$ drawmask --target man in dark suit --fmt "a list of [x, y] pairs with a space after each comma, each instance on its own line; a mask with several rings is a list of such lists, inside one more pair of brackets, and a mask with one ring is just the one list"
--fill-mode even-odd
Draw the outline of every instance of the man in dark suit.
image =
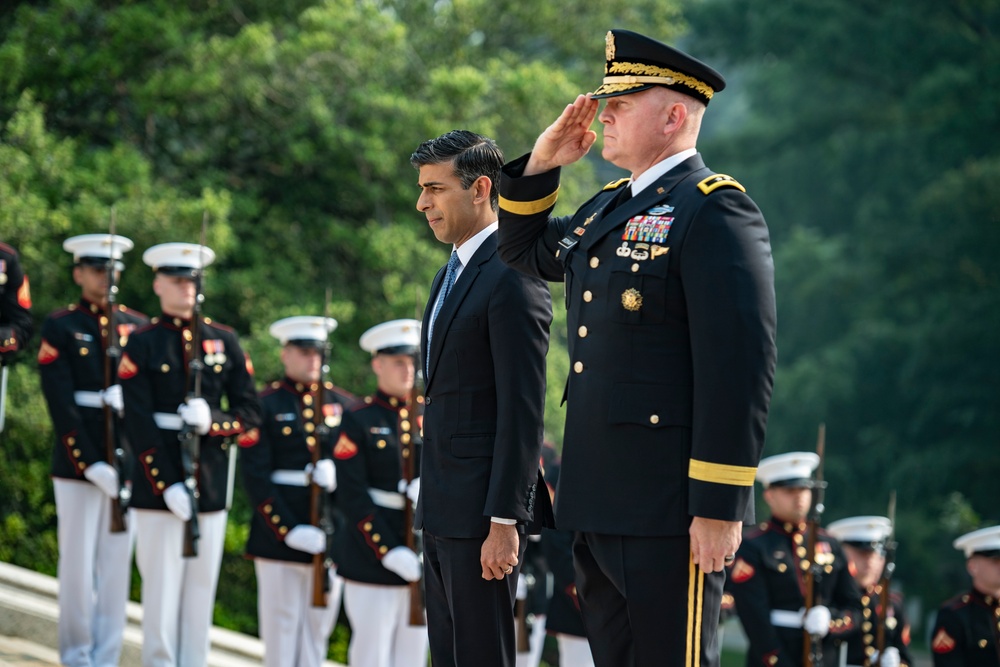
[[[568, 409], [556, 510], [558, 528], [577, 531], [574, 551], [579, 596], [596, 665], [718, 665], [717, 632], [725, 565], [740, 543], [742, 522], [753, 520], [753, 475], [762, 452], [776, 356], [773, 268], [767, 229], [760, 211], [737, 181], [706, 168], [695, 146], [706, 104], [726, 84], [719, 73], [688, 55], [636, 33], [616, 29], [607, 34], [605, 80], [595, 94], [581, 95], [539, 137], [531, 153], [504, 166], [501, 180], [500, 253], [504, 261], [530, 275], [565, 283], [572, 371], [567, 386]], [[609, 98], [599, 118], [604, 127], [603, 158], [632, 174], [591, 197], [573, 216], [550, 217], [558, 196], [560, 168], [583, 158], [597, 138], [590, 126], [598, 112], [599, 98]]]
[[427, 615], [432, 661], [435, 667], [513, 665], [515, 660], [514, 605], [519, 564], [524, 551], [526, 526], [550, 507], [538, 467], [543, 431], [546, 356], [552, 305], [546, 284], [504, 266], [496, 252], [497, 198], [495, 187], [504, 158], [493, 140], [467, 131], [453, 131], [419, 145], [410, 162], [419, 172], [417, 209], [424, 214], [438, 241], [453, 245], [452, 260], [435, 277], [423, 318], [421, 345], [427, 375], [420, 493], [414, 525], [423, 529]]

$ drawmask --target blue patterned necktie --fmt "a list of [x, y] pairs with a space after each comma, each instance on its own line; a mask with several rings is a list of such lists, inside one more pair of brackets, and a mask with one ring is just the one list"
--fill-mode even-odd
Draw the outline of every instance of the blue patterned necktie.
[[458, 269], [462, 265], [456, 251], [453, 251], [449, 260], [445, 276], [439, 291], [439, 297], [436, 302], [432, 315], [428, 332], [428, 349], [429, 349], [436, 319], [455, 282]]

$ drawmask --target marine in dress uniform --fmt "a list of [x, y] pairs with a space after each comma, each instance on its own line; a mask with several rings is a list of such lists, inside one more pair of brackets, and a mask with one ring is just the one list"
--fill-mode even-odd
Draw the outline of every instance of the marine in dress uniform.
[[19, 253], [10, 245], [0, 242], [0, 365], [7, 365], [18, 351], [23, 349], [34, 333], [34, 324], [30, 313], [31, 301], [29, 280], [20, 263]]
[[[419, 493], [419, 460], [421, 443], [422, 406], [413, 393], [420, 339], [420, 321], [408, 319], [385, 322], [368, 329], [359, 340], [362, 348], [372, 354], [371, 366], [378, 380], [378, 389], [346, 416], [343, 434], [335, 452], [341, 479], [337, 502], [347, 519], [339, 571], [345, 579], [345, 608], [352, 630], [347, 662], [354, 667], [421, 667], [427, 664], [428, 635], [425, 624], [410, 626], [411, 589], [407, 584], [420, 580], [422, 568], [418, 554], [408, 546], [403, 512], [406, 504], [415, 502]], [[412, 482], [404, 480], [403, 462], [412, 462]]]
[[[142, 662], [147, 667], [206, 664], [216, 588], [222, 558], [235, 449], [229, 439], [259, 424], [260, 409], [252, 378], [252, 366], [233, 329], [199, 316], [195, 335], [195, 304], [202, 271], [215, 259], [211, 248], [187, 243], [165, 243], [146, 249], [142, 260], [155, 271], [153, 286], [163, 313], [148, 326], [133, 332], [124, 351], [118, 374], [124, 392], [126, 433], [137, 458], [133, 473], [132, 504], [136, 534], [136, 560], [142, 579], [143, 628]], [[187, 488], [179, 436], [187, 428], [200, 435], [200, 450], [192, 489]], [[200, 536], [195, 557], [182, 557], [186, 524], [196, 512]], [[200, 397], [192, 397], [198, 361], [202, 368]]]
[[812, 472], [819, 464], [819, 456], [810, 452], [792, 452], [766, 458], [760, 462], [757, 477], [764, 487], [764, 497], [772, 512], [771, 520], [748, 532], [732, 566], [730, 588], [741, 623], [749, 641], [746, 664], [750, 667], [781, 667], [802, 665], [804, 631], [822, 638], [823, 665], [830, 667], [840, 664], [840, 644], [861, 633], [861, 606], [860, 592], [849, 570], [847, 560], [837, 540], [822, 530], [817, 533], [815, 563], [823, 568], [814, 583], [814, 606], [805, 612], [805, 572], [808, 568], [806, 520], [812, 497]]
[[[261, 392], [262, 424], [239, 437], [245, 486], [254, 512], [246, 552], [253, 558], [258, 586], [258, 622], [265, 650], [264, 663], [267, 667], [318, 667], [326, 658], [330, 634], [335, 626], [341, 600], [342, 582], [324, 561], [325, 593], [323, 606], [313, 606], [314, 557], [319, 554], [325, 562], [331, 535], [323, 523], [322, 509], [337, 486], [336, 467], [332, 458], [333, 446], [339, 436], [344, 411], [357, 400], [352, 394], [322, 380], [323, 350], [337, 323], [331, 317], [295, 316], [273, 322], [269, 332], [281, 342], [285, 378], [272, 383]], [[317, 508], [321, 525], [313, 525], [312, 485], [320, 486]], [[313, 466], [313, 456], [318, 446], [318, 463]]]
[[850, 569], [861, 590], [862, 614], [860, 635], [854, 635], [848, 640], [846, 660], [848, 667], [897, 667], [914, 665], [909, 649], [911, 629], [905, 615], [902, 596], [898, 591], [889, 589], [889, 602], [885, 613], [884, 638], [885, 652], [880, 656], [878, 650], [878, 638], [881, 613], [882, 578], [886, 562], [887, 542], [891, 538], [893, 527], [889, 518], [878, 516], [858, 516], [838, 520], [829, 524], [826, 531], [839, 540], [848, 559]]
[[121, 386], [116, 384], [120, 349], [135, 329], [149, 324], [146, 316], [117, 303], [109, 313], [108, 288], [108, 266], [113, 263], [120, 272], [122, 255], [134, 247], [128, 238], [106, 234], [90, 234], [68, 238], [62, 246], [74, 257], [73, 279], [82, 288], [79, 302], [53, 312], [43, 321], [38, 359], [42, 387], [54, 428], [52, 474], [58, 521], [59, 639], [60, 662], [70, 667], [117, 666], [122, 645], [131, 576], [131, 535], [127, 518], [124, 531], [111, 532], [112, 499], [119, 499], [120, 480], [130, 478], [132, 459], [119, 427], [112, 430], [112, 447], [124, 455], [109, 461], [104, 408], [112, 409], [115, 426], [123, 407]]
[[939, 609], [932, 634], [931, 644], [934, 667], [997, 667], [1000, 663], [1000, 526], [993, 526], [968, 533], [954, 540], [954, 546], [966, 555], [966, 567], [972, 581], [970, 590], [949, 600]]
[[[607, 34], [605, 80], [595, 94], [580, 95], [538, 139], [532, 152], [504, 166], [500, 183], [500, 254], [504, 261], [530, 275], [565, 283], [571, 369], [566, 389], [567, 416], [555, 523], [577, 533], [574, 553], [579, 596], [596, 665], [718, 665], [717, 629], [724, 577], [722, 567], [739, 545], [741, 522], [753, 520], [753, 478], [763, 447], [776, 356], [773, 268], [767, 228], [760, 211], [736, 180], [708, 169], [694, 146], [707, 102], [726, 85], [722, 77], [707, 65], [666, 45], [630, 31], [612, 30]], [[604, 159], [631, 172], [631, 178], [609, 184], [568, 217], [550, 217], [558, 197], [560, 168], [584, 157], [597, 136], [589, 127], [596, 115], [604, 126]], [[598, 117], [599, 98], [609, 99]]]

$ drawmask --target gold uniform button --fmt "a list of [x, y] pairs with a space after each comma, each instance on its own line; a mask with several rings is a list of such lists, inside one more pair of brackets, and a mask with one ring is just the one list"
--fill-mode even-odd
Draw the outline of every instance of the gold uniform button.
[[800, 546], [796, 548], [796, 555], [801, 558], [806, 556], [807, 552], [807, 551], [806, 547]]
[[639, 271], [640, 267], [639, 263], [634, 263], [631, 268], [631, 271], [634, 273]]
[[987, 644], [987, 640], [985, 639], [981, 639], [978, 643], [979, 646], [982, 650], [982, 648], [986, 648]]
[[800, 568], [804, 571], [805, 571], [809, 570], [810, 566], [810, 564], [808, 560], [802, 560], [800, 563]]
[[863, 612], [863, 617], [867, 619], [868, 618], [870, 618], [871, 614], [871, 610], [869, 609], [864, 609]]
[[159, 481], [155, 484], [158, 490], [162, 490], [165, 488], [165, 484], [163, 481]]
[[784, 563], [779, 563], [777, 567], [777, 568], [780, 573], [784, 573], [787, 569], [787, 565]]
[[390, 403], [393, 407], [397, 407], [399, 405], [399, 401], [396, 397], [391, 397], [390, 399]]
[[168, 373], [170, 370], [170, 366], [167, 364], [162, 364], [160, 368], [161, 372], [164, 373]]
[[582, 361], [578, 361], [574, 363], [574, 371], [579, 374], [583, 371], [584, 367]]
[[214, 373], [219, 373], [223, 370], [223, 366], [221, 365], [216, 364], [213, 368]]
[[106, 326], [109, 322], [107, 317], [103, 315], [99, 318], [99, 322], [102, 326]]
[[600, 260], [596, 256], [590, 258], [589, 264], [591, 268], [598, 268], [599, 264], [600, 264]]
[[280, 516], [275, 514], [271, 518], [272, 523], [276, 524], [280, 522]]
[[371, 522], [367, 522], [363, 525], [363, 529], [367, 532], [371, 531], [373, 527]]
[[400, 437], [401, 443], [405, 445], [409, 444], [411, 441], [411, 435], [408, 433], [403, 433]]
[[588, 330], [586, 326], [582, 325], [578, 328], [578, 335], [582, 338], [587, 336], [588, 334]]
[[377, 441], [376, 445], [378, 449], [383, 449], [385, 448], [387, 443], [384, 439], [381, 439]]
[[75, 445], [76, 439], [75, 441], [75, 437], [70, 436], [72, 437], [68, 437], [66, 441], [68, 445], [72, 446]]
[[291, 434], [292, 430], [290, 426], [286, 426], [282, 428], [282, 434], [286, 436]]
[[89, 349], [87, 348], [80, 348], [80, 355], [83, 356], [87, 356], [89, 353]]
[[235, 420], [232, 423], [232, 427], [236, 429], [240, 429], [240, 425], [239, 421]]
[[79, 458], [81, 455], [81, 450], [77, 448], [76, 448], [72, 451], [74, 458]]
[[216, 431], [220, 430], [220, 426], [219, 423], [217, 423], [213, 422], [211, 426], [211, 431]]
[[302, 411], [302, 414], [303, 418], [307, 419], [311, 419], [314, 415], [314, 411], [310, 408], [307, 408]]
[[405, 407], [400, 409], [399, 413], [399, 417], [402, 419], [408, 419], [409, 415], [409, 412]]
[[223, 428], [223, 430], [230, 430], [231, 426], [231, 423], [229, 422], [223, 422], [222, 426]]
[[796, 533], [792, 538], [794, 543], [797, 544], [802, 544], [803, 540], [803, 536], [800, 534]]
[[861, 601], [863, 605], [868, 605], [870, 601], [870, 597], [868, 595], [864, 595], [861, 597]]
[[650, 416], [649, 420], [651, 424], [655, 425], [659, 423], [660, 419], [658, 415], [654, 414]]
[[832, 573], [833, 568], [832, 565], [826, 565], [824, 568], [824, 572], [828, 574]]
[[152, 468], [150, 471], [150, 472], [154, 477], [157, 476], [158, 476], [159, 472], [158, 468]]
[[[313, 401], [313, 400], [312, 396], [307, 394], [308, 395], [303, 396], [302, 399], [304, 404], [308, 406], [308, 405], [312, 405]], [[300, 392], [301, 390], [301, 385], [297, 385], [300, 387]]]
[[283, 526], [279, 528], [279, 532], [282, 536], [286, 535], [289, 531], [288, 527], [284, 526]]
[[592, 301], [593, 297], [593, 295], [591, 291], [590, 290], [586, 290], [583, 294], [583, 300], [588, 303]]
[[383, 555], [388, 552], [388, 547], [384, 545], [380, 547], [379, 548], [379, 552], [382, 556]]
[[315, 424], [312, 422], [307, 422], [304, 424], [304, 428], [307, 433], [312, 433], [315, 429]]
[[865, 621], [862, 626], [862, 628], [863, 632], [870, 632], [872, 625], [870, 621]]
[[193, 339], [193, 335], [191, 330], [190, 329], [186, 329], [182, 331], [182, 336], [185, 341], [192, 341]]
[[771, 665], [775, 665], [778, 661], [778, 657], [775, 655], [770, 655], [768, 659], [768, 663]]
[[270, 514], [273, 510], [273, 506], [269, 504], [264, 506], [264, 512]]
[[411, 427], [411, 423], [407, 420], [403, 418], [400, 423], [400, 429], [404, 431], [409, 431]]
[[147, 455], [145, 458], [145, 462], [148, 463], [152, 463], [154, 459], [153, 458], [151, 455]]
[[380, 534], [376, 533], [372, 533], [372, 541], [376, 543], [380, 542], [381, 538]]
[[83, 462], [79, 462], [78, 465], [79, 470], [83, 471], [87, 467], [85, 463]]
[[401, 456], [404, 458], [408, 458], [410, 455], [410, 450], [408, 449], [403, 449], [401, 452]]
[[306, 441], [307, 445], [311, 448], [316, 446], [316, 440], [315, 436], [311, 435], [306, 437]]

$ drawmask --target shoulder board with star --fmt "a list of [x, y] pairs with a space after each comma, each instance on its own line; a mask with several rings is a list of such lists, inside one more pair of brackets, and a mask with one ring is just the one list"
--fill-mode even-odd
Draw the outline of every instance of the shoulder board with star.
[[746, 188], [730, 176], [725, 174], [716, 174], [706, 178], [699, 182], [697, 186], [704, 195], [708, 195], [717, 189], [729, 187], [737, 189], [745, 193]]
[[629, 182], [631, 180], [628, 178], [623, 178], [610, 182], [601, 189], [604, 191], [614, 190], [618, 188], [622, 185]]

